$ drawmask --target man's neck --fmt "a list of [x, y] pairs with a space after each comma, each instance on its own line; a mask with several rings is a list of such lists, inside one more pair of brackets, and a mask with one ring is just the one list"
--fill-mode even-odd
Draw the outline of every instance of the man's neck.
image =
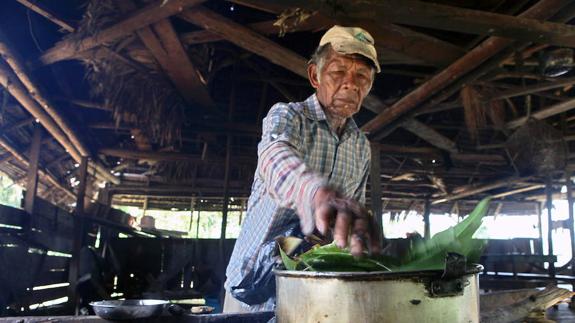
[[328, 124], [331, 130], [338, 135], [338, 137], [342, 135], [347, 121], [347, 118], [343, 118], [336, 116], [332, 115], [325, 110], [327, 109], [324, 109], [324, 113], [325, 113]]

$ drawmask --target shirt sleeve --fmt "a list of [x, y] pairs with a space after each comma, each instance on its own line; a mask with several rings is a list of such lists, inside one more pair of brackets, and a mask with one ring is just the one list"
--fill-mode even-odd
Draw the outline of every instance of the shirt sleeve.
[[359, 185], [353, 194], [353, 198], [358, 201], [363, 205], [365, 205], [366, 199], [366, 186], [368, 179], [370, 175], [371, 159], [371, 149], [369, 145], [367, 145], [366, 156], [364, 160], [362, 175], [362, 179]]
[[302, 156], [302, 115], [296, 112], [293, 107], [285, 104], [275, 104], [263, 121], [262, 139], [258, 146], [258, 175], [262, 180], [267, 191], [280, 206], [294, 209], [302, 221], [302, 226], [305, 232], [305, 225], [313, 225], [313, 197], [319, 188], [327, 184], [327, 180], [313, 171], [304, 163]]

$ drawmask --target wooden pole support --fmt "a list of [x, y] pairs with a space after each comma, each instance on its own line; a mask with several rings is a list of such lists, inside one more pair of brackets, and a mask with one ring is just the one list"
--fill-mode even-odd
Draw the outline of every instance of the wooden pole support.
[[[550, 175], [546, 179], [546, 201], [547, 215], [548, 225], [547, 229], [548, 247], [548, 255], [553, 257], [553, 244], [552, 233], [553, 229], [552, 214], [553, 206], [552, 187], [552, 183]], [[551, 277], [555, 277], [555, 265], [553, 262], [549, 262], [548, 272]]]
[[26, 191], [24, 207], [25, 211], [30, 215], [30, 223], [28, 228], [32, 228], [34, 216], [33, 215], [36, 195], [37, 193], [38, 182], [39, 168], [39, 160], [41, 145], [42, 130], [40, 124], [35, 124], [33, 134], [31, 147], [30, 158], [28, 166], [28, 170], [26, 187]]

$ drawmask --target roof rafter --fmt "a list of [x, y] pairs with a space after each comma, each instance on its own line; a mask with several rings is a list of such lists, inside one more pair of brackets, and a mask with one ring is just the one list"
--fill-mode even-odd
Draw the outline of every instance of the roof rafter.
[[147, 6], [131, 14], [125, 19], [105, 29], [93, 36], [90, 36], [77, 41], [69, 39], [58, 42], [55, 46], [47, 50], [40, 58], [41, 63], [46, 64], [51, 64], [63, 60], [72, 59], [78, 54], [106, 43], [112, 42], [139, 29], [181, 12], [182, 10], [204, 2], [206, 0], [174, 0], [166, 2], [162, 0], [158, 0]]
[[55, 14], [33, 2], [28, 0], [16, 0], [24, 6], [37, 13], [59, 26], [63, 29], [69, 32], [74, 32], [75, 28], [70, 24], [59, 18]]
[[[265, 58], [269, 60], [273, 63], [283, 67], [302, 77], [307, 78], [307, 60], [296, 53], [276, 43], [248, 28], [216, 13], [202, 6], [197, 6], [192, 10], [186, 10], [178, 16], [187, 21], [219, 35], [238, 46]], [[372, 103], [382, 102], [378, 100], [367, 100], [363, 105], [371, 111], [381, 111], [381, 107], [369, 105]]]
[[330, 22], [330, 26], [338, 23], [346, 25], [356, 25], [364, 28], [368, 30], [376, 40], [375, 45], [378, 53], [392, 52], [404, 55], [413, 58], [422, 63], [438, 67], [442, 67], [446, 66], [465, 53], [463, 49], [450, 43], [412, 30], [407, 28], [380, 21], [368, 21], [364, 19], [351, 19], [351, 17], [335, 16], [330, 8], [323, 6], [316, 6], [312, 1], [276, 1], [272, 2], [257, 0], [232, 0], [232, 2], [278, 14], [287, 9], [292, 7], [296, 7], [313, 11], [318, 11], [322, 14], [316, 16], [327, 22]]
[[215, 105], [210, 96], [205, 85], [202, 81], [198, 70], [191, 62], [168, 18], [155, 23], [151, 26], [145, 27], [136, 31], [139, 37], [158, 62], [161, 67], [172, 81], [186, 102], [193, 104], [198, 103], [203, 107], [209, 107]]
[[[384, 126], [417, 107], [430, 97], [459, 79], [463, 76], [482, 64], [488, 59], [508, 46], [513, 41], [498, 37], [490, 37], [465, 55], [421, 85], [398, 101], [393, 105], [379, 114], [363, 126], [362, 129], [374, 135]], [[541, 0], [519, 16], [535, 19], [547, 19], [560, 10], [562, 7], [570, 2], [566, 0]]]
[[[535, 18], [521, 15], [513, 16], [434, 3], [410, 0], [387, 0], [372, 2], [338, 2], [336, 7], [324, 1], [316, 0], [312, 1], [304, 0], [274, 0], [276, 6], [283, 5], [327, 12], [331, 12], [334, 16], [340, 16], [360, 20], [371, 20], [378, 23], [382, 22], [403, 24], [473, 34], [505, 37], [510, 39], [563, 46], [575, 46], [575, 27], [563, 24], [540, 21]], [[238, 2], [261, 3], [265, 0], [242, 0]], [[557, 11], [564, 5], [556, 7]]]

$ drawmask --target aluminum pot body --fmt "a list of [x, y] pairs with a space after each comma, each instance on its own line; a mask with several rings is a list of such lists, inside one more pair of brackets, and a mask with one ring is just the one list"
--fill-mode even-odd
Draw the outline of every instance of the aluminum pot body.
[[478, 277], [480, 267], [470, 270], [463, 276], [451, 279], [441, 279], [442, 272], [434, 271], [406, 273], [375, 272], [367, 273], [306, 272], [276, 270], [277, 297], [276, 315], [278, 323], [329, 322], [350, 322], [365, 323], [376, 322], [380, 323], [415, 322], [442, 323], [464, 322], [479, 323], [479, 286]]

